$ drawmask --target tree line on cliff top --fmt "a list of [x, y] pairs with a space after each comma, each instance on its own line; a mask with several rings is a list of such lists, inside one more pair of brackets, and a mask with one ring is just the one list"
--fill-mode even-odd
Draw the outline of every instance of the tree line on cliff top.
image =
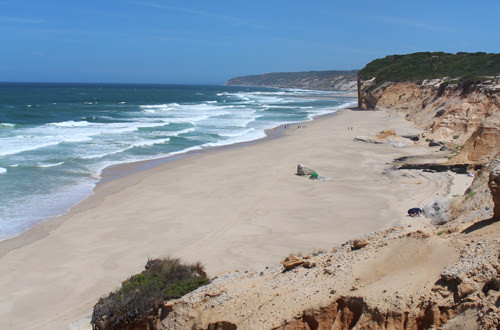
[[362, 79], [366, 80], [376, 77], [376, 83], [379, 85], [385, 82], [398, 82], [416, 80], [431, 79], [447, 77], [454, 78], [458, 78], [465, 77], [476, 80], [482, 80], [486, 77], [500, 75], [500, 54], [490, 54], [482, 52], [472, 53], [459, 52], [455, 54], [440, 52], [421, 52], [405, 55], [391, 55], [384, 58], [374, 60], [366, 65], [363, 69], [358, 72], [358, 76]]

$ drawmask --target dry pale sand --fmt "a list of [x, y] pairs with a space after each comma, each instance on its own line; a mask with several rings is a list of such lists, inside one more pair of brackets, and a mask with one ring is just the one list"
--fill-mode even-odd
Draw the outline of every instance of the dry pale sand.
[[[329, 250], [333, 246], [351, 238], [390, 226], [411, 221], [404, 215], [407, 208], [424, 204], [449, 193], [451, 178], [445, 174], [432, 176], [416, 171], [399, 174], [386, 171], [394, 158], [407, 155], [423, 155], [433, 151], [423, 146], [397, 147], [352, 141], [356, 135], [370, 136], [384, 129], [394, 129], [399, 134], [415, 133], [416, 129], [397, 114], [343, 110], [338, 114], [307, 123], [305, 128], [290, 127], [282, 137], [240, 147], [223, 149], [190, 156], [99, 185], [94, 195], [72, 209], [67, 215], [44, 223], [17, 238], [0, 243], [0, 329], [65, 329], [69, 323], [89, 316], [98, 298], [116, 288], [127, 277], [142, 270], [148, 258], [167, 256], [179, 257], [190, 262], [201, 261], [211, 276], [227, 270], [257, 270], [277, 263], [293, 251], [307, 253], [321, 249]], [[323, 181], [314, 181], [295, 175], [298, 162], [309, 166], [330, 179]]]

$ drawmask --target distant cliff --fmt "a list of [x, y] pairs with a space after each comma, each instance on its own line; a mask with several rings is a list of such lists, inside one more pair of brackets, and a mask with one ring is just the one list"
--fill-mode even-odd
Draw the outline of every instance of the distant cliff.
[[406, 117], [427, 132], [427, 137], [447, 143], [453, 150], [450, 156], [452, 163], [488, 163], [500, 152], [500, 54], [476, 53], [472, 54], [464, 53], [451, 54], [441, 53], [417, 53], [415, 54], [391, 56], [371, 62], [358, 73], [358, 106], [362, 109], [390, 109], [406, 113]]
[[356, 79], [357, 69], [350, 71], [320, 71], [298, 72], [276, 73], [270, 73], [259, 75], [244, 76], [233, 78], [226, 82], [225, 85], [232, 86], [247, 86], [264, 87], [287, 88], [293, 88], [317, 90], [355, 91], [357, 84]]

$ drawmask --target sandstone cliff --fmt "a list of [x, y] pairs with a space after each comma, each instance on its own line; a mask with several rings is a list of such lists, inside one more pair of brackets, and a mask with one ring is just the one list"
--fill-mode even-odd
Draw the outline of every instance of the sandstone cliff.
[[386, 82], [377, 87], [375, 78], [364, 80], [358, 77], [358, 106], [362, 109], [389, 109], [406, 113], [407, 118], [427, 132], [427, 138], [444, 142], [449, 145], [451, 162], [456, 163], [486, 163], [492, 160], [498, 153], [500, 145], [500, 77], [492, 77], [488, 80], [483, 81], [461, 80], [446, 78], [429, 80], [401, 82], [397, 83]]
[[321, 71], [299, 72], [277, 73], [270, 73], [259, 75], [254, 75], [238, 77], [229, 80], [224, 84], [230, 86], [247, 86], [264, 87], [287, 88], [294, 88], [316, 90], [330, 90], [351, 92], [355, 91], [357, 87], [356, 78], [356, 69], [351, 71]]
[[224, 330], [243, 329], [263, 329], [298, 330], [327, 329], [495, 329], [499, 326], [500, 310], [497, 302], [500, 298], [500, 291], [488, 289], [489, 280], [498, 276], [500, 269], [498, 250], [500, 246], [491, 233], [499, 230], [498, 221], [493, 227], [476, 229], [464, 235], [457, 227], [442, 234], [430, 234], [419, 231], [407, 233], [401, 228], [394, 228], [334, 247], [331, 252], [301, 257], [293, 256], [284, 260], [282, 265], [267, 268], [258, 273], [236, 272], [222, 274], [213, 279], [212, 283], [193, 292], [176, 301], [166, 302], [159, 314], [167, 314], [164, 318], [158, 318], [155, 326], [143, 329], [220, 329]]
[[[463, 195], [448, 196], [446, 211], [448, 218], [444, 223], [436, 224], [425, 219], [412, 219], [410, 225], [392, 228], [349, 241], [326, 252], [304, 256], [291, 255], [279, 264], [254, 273], [236, 271], [217, 275], [211, 283], [175, 301], [168, 301], [145, 329], [272, 329], [291, 330], [338, 329], [500, 329], [500, 164], [498, 159], [500, 136], [500, 76], [483, 81], [444, 78], [418, 81], [386, 82], [378, 85], [375, 77], [368, 79], [357, 78], [360, 109], [386, 109], [402, 113], [424, 131], [424, 138], [415, 143], [424, 144], [426, 139], [444, 143], [438, 156], [451, 164], [477, 164], [474, 181]], [[405, 139], [397, 136], [394, 131], [384, 131], [376, 136], [363, 139], [355, 137], [362, 143], [382, 144], [384, 139], [399, 147]], [[394, 169], [383, 174], [410, 177], [414, 175], [404, 168], [398, 175]], [[240, 80], [229, 84], [250, 85]], [[271, 87], [293, 87], [281, 85]]]

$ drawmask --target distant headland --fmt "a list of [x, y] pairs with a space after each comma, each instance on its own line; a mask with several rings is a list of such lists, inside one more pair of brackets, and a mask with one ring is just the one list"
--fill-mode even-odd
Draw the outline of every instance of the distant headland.
[[241, 76], [230, 79], [224, 84], [230, 86], [241, 86], [264, 87], [289, 88], [320, 90], [355, 91], [357, 87], [356, 79], [358, 70], [343, 71], [333, 70], [328, 71], [289, 72], [275, 73], [269, 73], [258, 75]]

